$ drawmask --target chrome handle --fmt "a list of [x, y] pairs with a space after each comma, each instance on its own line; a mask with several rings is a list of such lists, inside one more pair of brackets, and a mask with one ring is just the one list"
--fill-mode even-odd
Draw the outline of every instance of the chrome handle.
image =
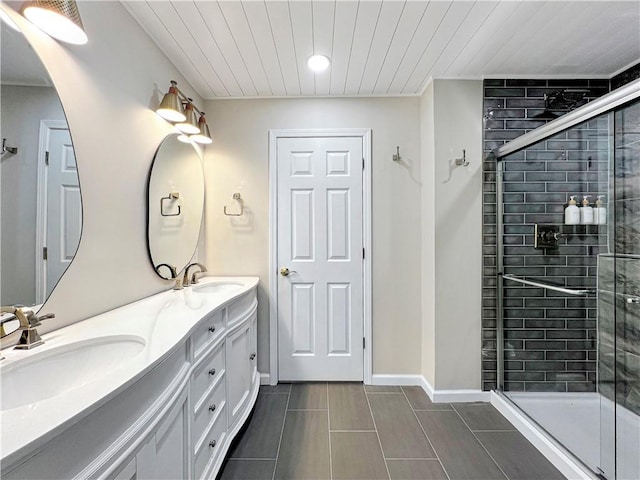
[[594, 290], [586, 289], [569, 289], [562, 287], [557, 286], [528, 280], [516, 277], [515, 275], [506, 274], [502, 277], [507, 280], [522, 284], [541, 288], [560, 292], [568, 295], [585, 296], [589, 294], [595, 293]]
[[216, 329], [216, 327], [214, 326], [210, 326], [208, 329], [208, 330], [210, 333], [214, 333]]
[[209, 406], [209, 410], [210, 412], [214, 412], [216, 410], [216, 406], [217, 405], [213, 404]]
[[640, 297], [629, 297], [631, 298], [627, 298], [626, 303], [631, 304], [640, 304]]
[[47, 314], [37, 317], [38, 322], [39, 321], [48, 319], [55, 318], [55, 314], [51, 313], [50, 313], [48, 314]]
[[285, 277], [292, 273], [298, 273], [294, 270], [290, 270], [286, 267], [282, 267], [280, 270], [280, 274]]
[[216, 445], [216, 440], [211, 441], [209, 443], [209, 447], [214, 448]]
[[216, 369], [214, 368], [212, 369], [210, 369], [208, 373], [210, 374], [208, 375], [214, 376], [216, 373]]
[[252, 353], [249, 358], [250, 360], [254, 360], [256, 356], [256, 353]]

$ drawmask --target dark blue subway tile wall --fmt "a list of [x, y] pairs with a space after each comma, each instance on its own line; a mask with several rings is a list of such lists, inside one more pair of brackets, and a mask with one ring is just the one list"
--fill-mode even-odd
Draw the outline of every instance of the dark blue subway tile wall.
[[[606, 228], [597, 226], [564, 226], [564, 211], [569, 195], [592, 195], [591, 201], [608, 190], [609, 127], [607, 119], [598, 119], [552, 137], [523, 151], [512, 154], [504, 162], [504, 215], [503, 260], [506, 273], [554, 283], [569, 288], [596, 287], [596, 265], [598, 253], [607, 247]], [[505, 281], [504, 299], [505, 345], [505, 391], [595, 391], [597, 352], [596, 324], [597, 306], [596, 298], [577, 298], [538, 288], [528, 287]], [[567, 88], [588, 89], [585, 100], [589, 101], [609, 92], [609, 80], [492, 80], [484, 82], [484, 148], [486, 153], [547, 122], [534, 117], [544, 111], [544, 94]], [[482, 366], [483, 390], [496, 388], [497, 347], [496, 316], [496, 237], [496, 161], [487, 157], [483, 167], [484, 220], [483, 241], [483, 303]], [[533, 247], [535, 223], [546, 225], [558, 225], [564, 235], [557, 250], [538, 250]]]

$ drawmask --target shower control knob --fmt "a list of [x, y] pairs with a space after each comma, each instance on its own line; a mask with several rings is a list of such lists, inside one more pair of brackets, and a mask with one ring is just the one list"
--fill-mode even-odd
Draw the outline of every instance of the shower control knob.
[[629, 297], [631, 298], [627, 298], [626, 302], [629, 304], [640, 304], [640, 297]]

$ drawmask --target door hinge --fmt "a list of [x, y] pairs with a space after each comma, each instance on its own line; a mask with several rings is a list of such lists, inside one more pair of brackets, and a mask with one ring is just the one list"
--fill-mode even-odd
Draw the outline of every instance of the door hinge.
[[365, 337], [362, 338], [363, 344], [363, 349], [367, 348], [366, 347], [366, 341]]
[[364, 171], [365, 167], [365, 160], [363, 157], [362, 162], [362, 168]]
[[47, 247], [43, 247], [43, 253], [42, 251], [43, 259], [44, 260], [48, 260], [48, 249]]
[[49, 166], [49, 153], [47, 150], [45, 153], [45, 165], [48, 166]]
[[365, 249], [363, 246], [362, 253], [362, 258], [365, 259]]

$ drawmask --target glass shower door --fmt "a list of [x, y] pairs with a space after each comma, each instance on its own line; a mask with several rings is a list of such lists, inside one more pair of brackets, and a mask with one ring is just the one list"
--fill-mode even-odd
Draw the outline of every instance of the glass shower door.
[[640, 479], [640, 102], [636, 102], [614, 111], [614, 156], [612, 182], [614, 192], [611, 231], [613, 242], [613, 254], [603, 265], [599, 279], [599, 289], [610, 288], [609, 292], [602, 297], [599, 319], [614, 336], [613, 340], [602, 353], [601, 369], [614, 374], [614, 388], [609, 388], [602, 394], [614, 404], [615, 416], [615, 440], [616, 450], [615, 461], [616, 479]]
[[593, 207], [598, 197], [608, 203], [610, 160], [612, 143], [609, 114], [580, 124], [498, 160], [499, 184], [501, 203], [499, 209], [500, 255], [502, 319], [502, 390], [507, 397], [590, 469], [608, 478], [615, 478], [605, 465], [615, 458], [614, 409], [605, 409], [602, 397], [599, 393], [597, 295], [598, 259], [609, 251], [608, 222], [572, 225], [565, 224], [565, 210], [572, 195], [580, 203], [585, 197]]

